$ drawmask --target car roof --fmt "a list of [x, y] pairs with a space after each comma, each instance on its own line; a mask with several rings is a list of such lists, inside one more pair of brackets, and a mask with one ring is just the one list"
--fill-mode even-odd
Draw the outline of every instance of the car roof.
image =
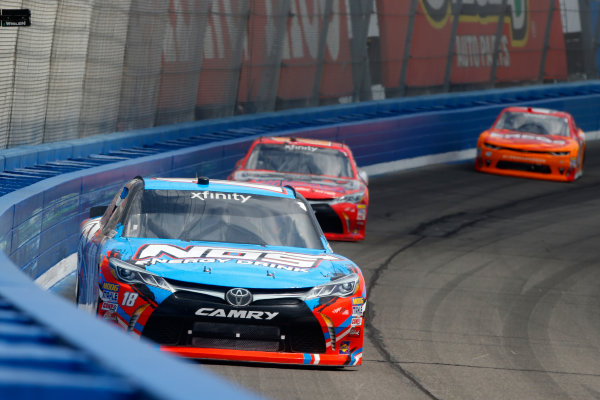
[[336, 149], [345, 151], [349, 151], [349, 147], [343, 143], [323, 140], [304, 138], [282, 136], [280, 137], [262, 137], [255, 140], [255, 143], [280, 144], [291, 144], [301, 146], [319, 147], [326, 148]]
[[178, 190], [201, 191], [250, 194], [277, 197], [292, 198], [296, 197], [295, 191], [291, 188], [266, 185], [204, 178], [144, 178], [144, 184], [145, 190]]

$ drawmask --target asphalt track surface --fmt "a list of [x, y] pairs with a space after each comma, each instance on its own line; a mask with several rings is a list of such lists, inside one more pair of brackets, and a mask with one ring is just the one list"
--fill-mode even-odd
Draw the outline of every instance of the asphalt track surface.
[[369, 286], [363, 366], [348, 368], [291, 367], [259, 364], [197, 363], [271, 399], [486, 399], [600, 399], [600, 141], [588, 144], [584, 177], [573, 183], [559, 183], [475, 173], [471, 163], [432, 166], [371, 179], [371, 197], [366, 240], [358, 243], [332, 242], [334, 250], [354, 260], [362, 269]]

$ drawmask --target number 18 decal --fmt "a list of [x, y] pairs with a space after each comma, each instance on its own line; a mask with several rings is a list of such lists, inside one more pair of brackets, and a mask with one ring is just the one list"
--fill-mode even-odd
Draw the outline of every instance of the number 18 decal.
[[121, 305], [130, 307], [134, 306], [135, 303], [138, 297], [138, 293], [134, 292], [125, 292], [123, 298]]

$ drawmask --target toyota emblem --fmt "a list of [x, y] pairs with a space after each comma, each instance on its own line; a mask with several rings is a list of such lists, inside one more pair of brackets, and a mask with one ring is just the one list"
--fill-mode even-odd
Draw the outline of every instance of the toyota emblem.
[[234, 306], [245, 306], [249, 305], [252, 301], [253, 297], [250, 291], [246, 289], [242, 288], [233, 288], [226, 292], [225, 297], [226, 301], [230, 304]]

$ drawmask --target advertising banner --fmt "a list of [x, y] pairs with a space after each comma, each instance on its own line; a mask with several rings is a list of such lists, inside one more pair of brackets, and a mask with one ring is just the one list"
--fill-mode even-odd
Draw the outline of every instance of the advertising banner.
[[[520, 0], [377, 0], [382, 48], [382, 78], [385, 88], [395, 88], [404, 83], [407, 87], [429, 87], [448, 83], [457, 84], [489, 83], [495, 75], [495, 82], [524, 82], [542, 79], [566, 79], [567, 75], [565, 49], [558, 0], [540, 1]], [[410, 57], [407, 61], [403, 59], [406, 45], [410, 46]], [[403, 64], [406, 66], [405, 81], [401, 82]], [[556, 3], [550, 16], [552, 1]], [[545, 61], [545, 67], [541, 69], [539, 64]], [[412, 31], [408, 32], [412, 17]], [[416, 13], [411, 15], [411, 4]]]
[[277, 95], [280, 100], [310, 99], [336, 97], [353, 92], [352, 69], [352, 60], [350, 48], [351, 32], [351, 15], [349, 7], [349, 2], [341, 0], [328, 0], [324, 1], [308, 0], [290, 0], [290, 13], [291, 17], [288, 22], [286, 40], [283, 47], [283, 59]]
[[286, 28], [289, 15], [289, 1], [273, 0], [251, 0], [247, 30], [248, 34], [244, 41], [242, 64], [239, 80], [237, 113], [269, 111], [273, 110], [275, 102], [275, 96], [281, 65], [282, 49], [286, 36]]
[[168, 22], [163, 41], [162, 69], [158, 100], [156, 125], [179, 123], [194, 120], [194, 109], [196, 101], [199, 78], [202, 62], [204, 39], [211, 4], [211, 0], [169, 0], [169, 7]]
[[235, 1], [231, 0], [223, 0], [219, 1], [213, 1], [204, 39], [203, 59], [196, 102], [197, 110], [201, 110], [199, 117], [223, 116], [232, 114], [237, 96], [237, 88], [244, 44], [247, 38], [246, 24], [248, 20], [249, 6], [250, 0]]

